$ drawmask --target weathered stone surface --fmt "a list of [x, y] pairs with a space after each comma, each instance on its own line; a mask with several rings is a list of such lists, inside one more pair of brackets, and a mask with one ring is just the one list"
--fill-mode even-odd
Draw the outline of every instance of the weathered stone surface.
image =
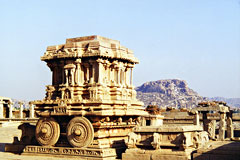
[[131, 153], [123, 153], [122, 156], [122, 160], [141, 160], [139, 159], [144, 160], [151, 160], [151, 155], [147, 154], [143, 154]]
[[179, 133], [183, 132], [196, 131], [201, 131], [203, 130], [201, 126], [193, 125], [180, 126], [176, 125], [164, 125], [160, 127], [158, 126], [145, 126], [141, 127], [141, 126], [134, 129], [135, 132], [174, 132], [172, 133], [176, 132]]
[[123, 153], [123, 160], [142, 160], [142, 158], [148, 160], [171, 160], [175, 159], [180, 160], [188, 160], [191, 158], [191, 154], [192, 150], [190, 151], [173, 151], [169, 149], [155, 150], [150, 150], [136, 149], [132, 148], [134, 149], [129, 149], [125, 152], [127, 153]]
[[102, 149], [84, 148], [76, 148], [58, 147], [52, 147], [34, 146], [26, 146], [23, 151], [23, 154], [44, 154], [61, 155], [79, 156], [96, 157], [97, 158], [112, 157], [116, 157], [116, 150], [112, 148], [106, 149]]
[[171, 155], [167, 155], [155, 154], [154, 156], [153, 154], [151, 160], [188, 160], [190, 159], [186, 156]]

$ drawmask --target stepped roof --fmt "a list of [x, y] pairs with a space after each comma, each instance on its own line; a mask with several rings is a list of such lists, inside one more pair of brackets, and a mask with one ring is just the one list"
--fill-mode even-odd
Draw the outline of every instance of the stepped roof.
[[67, 58], [75, 58], [94, 57], [103, 57], [111, 59], [115, 59], [124, 60], [134, 63], [138, 63], [139, 62], [137, 58], [133, 56], [133, 51], [123, 46], [121, 46], [119, 41], [103, 37], [96, 35], [92, 35], [94, 36], [89, 36], [73, 38], [66, 39], [66, 43], [64, 44], [52, 46], [47, 47], [47, 51], [45, 52], [44, 56], [41, 57], [41, 60], [46, 61], [54, 59]]

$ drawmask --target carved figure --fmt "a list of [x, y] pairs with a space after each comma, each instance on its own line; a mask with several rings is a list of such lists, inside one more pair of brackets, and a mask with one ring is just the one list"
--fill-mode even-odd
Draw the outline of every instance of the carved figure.
[[137, 134], [133, 132], [130, 132], [128, 135], [128, 141], [126, 143], [129, 149], [130, 148], [136, 148], [136, 143], [141, 139], [141, 135]]
[[160, 149], [160, 144], [162, 137], [159, 133], [154, 133], [153, 136], [153, 142], [151, 143], [154, 149]]

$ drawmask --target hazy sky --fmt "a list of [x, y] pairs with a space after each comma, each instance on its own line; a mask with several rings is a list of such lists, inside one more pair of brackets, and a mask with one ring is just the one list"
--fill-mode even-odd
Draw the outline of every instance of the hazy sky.
[[40, 61], [40, 57], [44, 54], [47, 46], [61, 44], [65, 43], [66, 38], [70, 38], [91, 35], [98, 35], [118, 40], [125, 46], [133, 50], [136, 57], [140, 60], [140, 64], [136, 65], [134, 72], [134, 85], [138, 86], [147, 81], [176, 78], [186, 80], [190, 88], [196, 91], [202, 96], [207, 96], [240, 97], [240, 0], [144, 0], [95, 0], [90, 1], [84, 0], [68, 0], [64, 1], [58, 0], [43, 0], [39, 1], [29, 0], [0, 0], [0, 84], [0, 96], [5, 96], [13, 98], [29, 100], [42, 99], [45, 95], [45, 85], [51, 84], [51, 72], [44, 62]]

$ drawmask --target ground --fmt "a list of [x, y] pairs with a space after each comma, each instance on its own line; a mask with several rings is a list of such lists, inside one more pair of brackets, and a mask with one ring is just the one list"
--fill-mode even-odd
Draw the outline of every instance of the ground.
[[0, 127], [0, 159], [3, 160], [61, 160], [68, 159], [70, 158], [57, 157], [53, 157], [37, 156], [33, 155], [33, 156], [24, 155], [20, 155], [6, 152], [4, 152], [4, 148], [5, 144], [14, 142], [13, 141], [13, 137], [15, 137], [15, 136], [20, 138], [21, 134], [21, 130], [18, 130], [17, 128], [19, 124], [15, 123], [17, 124], [9, 124], [9, 126], [6, 126]]

